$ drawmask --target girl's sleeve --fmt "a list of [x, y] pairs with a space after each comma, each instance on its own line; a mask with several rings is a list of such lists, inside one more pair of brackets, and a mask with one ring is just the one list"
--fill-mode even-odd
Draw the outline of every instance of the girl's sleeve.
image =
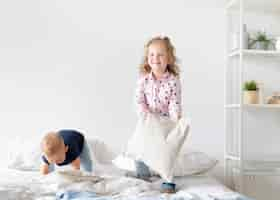
[[137, 82], [136, 93], [135, 97], [136, 101], [135, 99], [136, 105], [136, 109], [138, 116], [139, 116], [148, 112], [148, 108], [145, 95], [144, 85], [145, 79], [143, 78], [139, 78], [139, 80]]
[[171, 96], [169, 106], [169, 114], [172, 120], [176, 121], [180, 119], [182, 115], [182, 111], [181, 96], [181, 83], [179, 79], [175, 79], [171, 84], [171, 91], [172, 89]]

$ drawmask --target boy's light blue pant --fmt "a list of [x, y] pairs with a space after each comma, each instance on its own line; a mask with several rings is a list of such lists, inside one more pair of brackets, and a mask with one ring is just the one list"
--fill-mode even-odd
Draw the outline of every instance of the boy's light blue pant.
[[[88, 172], [92, 172], [93, 168], [92, 164], [91, 151], [89, 146], [86, 140], [84, 140], [83, 150], [82, 151], [79, 157], [80, 159], [81, 165], [81, 169], [82, 169]], [[54, 164], [50, 164], [49, 167], [49, 172], [53, 172], [54, 170]]]
[[142, 179], [149, 178], [151, 177], [151, 173], [149, 167], [142, 161], [135, 161], [136, 172], [136, 176], [141, 179], [142, 177]]
[[[90, 200], [103, 199], [99, 197], [94, 193], [92, 192], [85, 192], [87, 191], [82, 192], [74, 191], [68, 190], [70, 191], [60, 191], [56, 193], [56, 200], [79, 200], [77, 199], [84, 200]], [[108, 200], [110, 199], [104, 198], [104, 200]]]

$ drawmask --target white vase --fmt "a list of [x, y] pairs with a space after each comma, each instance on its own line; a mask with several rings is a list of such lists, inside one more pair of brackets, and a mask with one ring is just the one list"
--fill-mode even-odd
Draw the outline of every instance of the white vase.
[[275, 46], [276, 50], [280, 51], [280, 37], [278, 37], [276, 38], [276, 42]]
[[[243, 37], [241, 42], [242, 42], [241, 50], [242, 49], [248, 49], [249, 47], [249, 34], [247, 30], [247, 25], [245, 24], [243, 24]], [[232, 34], [232, 41], [231, 50], [235, 50], [240, 48], [240, 32], [238, 31], [233, 33]]]
[[247, 25], [245, 24], [243, 24], [243, 36], [242, 45], [242, 49], [248, 49], [249, 47], [249, 33], [247, 31]]

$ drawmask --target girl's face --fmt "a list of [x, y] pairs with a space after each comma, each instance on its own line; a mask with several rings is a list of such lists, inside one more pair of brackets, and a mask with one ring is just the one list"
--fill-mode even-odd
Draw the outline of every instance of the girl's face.
[[153, 42], [148, 48], [148, 63], [152, 70], [152, 72], [156, 74], [157, 75], [159, 75], [163, 74], [166, 70], [168, 62], [168, 53], [165, 46], [163, 42], [157, 41], [159, 42]]

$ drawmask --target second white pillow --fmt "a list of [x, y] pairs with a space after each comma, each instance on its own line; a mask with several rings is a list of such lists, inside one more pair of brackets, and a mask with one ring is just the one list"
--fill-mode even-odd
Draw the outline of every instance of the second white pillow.
[[[193, 150], [189, 150], [189, 152], [187, 153], [180, 153], [175, 163], [174, 174], [175, 177], [197, 174], [205, 173], [214, 168], [218, 162], [219, 161], [213, 158], [212, 158], [205, 153]], [[134, 158], [133, 159], [129, 157], [125, 156], [125, 154], [119, 154], [112, 162], [115, 166], [121, 169], [129, 171], [134, 172], [136, 171]], [[156, 173], [152, 171], [153, 176], [154, 175], [158, 175]]]
[[136, 127], [134, 134], [131, 138], [128, 143], [127, 151], [127, 155], [137, 160], [141, 160], [147, 164], [150, 168], [160, 174], [161, 177], [167, 181], [172, 182], [173, 177], [174, 165], [181, 148], [184, 143], [189, 131], [189, 125], [186, 119], [182, 118], [176, 123], [170, 119], [156, 116], [156, 115], [149, 114], [144, 118], [140, 118]]

